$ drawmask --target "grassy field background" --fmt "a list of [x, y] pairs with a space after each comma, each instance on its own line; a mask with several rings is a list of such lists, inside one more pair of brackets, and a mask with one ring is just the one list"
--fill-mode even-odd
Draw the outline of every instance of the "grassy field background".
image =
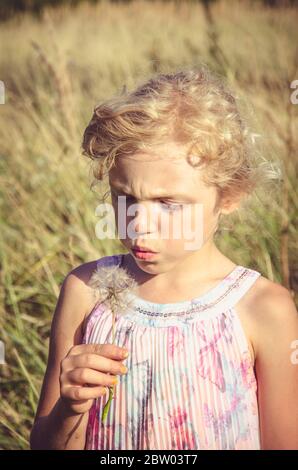
[[89, 160], [81, 155], [82, 134], [96, 103], [120, 90], [122, 86], [133, 87], [136, 80], [148, 77], [151, 73], [204, 62], [223, 75], [241, 96], [251, 104], [256, 130], [262, 137], [262, 156], [277, 165], [282, 170], [282, 178], [277, 187], [260, 191], [251, 199], [250, 209], [227, 222], [217, 238], [218, 246], [237, 263], [259, 270], [263, 275], [288, 287], [297, 300], [298, 263], [295, 242], [297, 238], [297, 127], [298, 105], [292, 104], [290, 83], [298, 77], [297, 25], [298, 13], [294, 8], [266, 8], [259, 2], [217, 1], [206, 7], [197, 2], [147, 2], [139, 0], [128, 4], [102, 2], [97, 5], [81, 4], [74, 8], [65, 6], [54, 9], [47, 8], [39, 18], [26, 14], [2, 23], [0, 30], [0, 79], [5, 83], [5, 104], [0, 105], [0, 167], [1, 215], [0, 246], [1, 262], [0, 313], [1, 339], [5, 345], [5, 365], [0, 365], [1, 385], [0, 416], [0, 449], [29, 449], [28, 440], [47, 358], [50, 324], [62, 281], [68, 272], [77, 265], [124, 249], [119, 241], [98, 240], [95, 235], [95, 225], [98, 220], [94, 212], [102, 193], [100, 185], [90, 190], [92, 178]]

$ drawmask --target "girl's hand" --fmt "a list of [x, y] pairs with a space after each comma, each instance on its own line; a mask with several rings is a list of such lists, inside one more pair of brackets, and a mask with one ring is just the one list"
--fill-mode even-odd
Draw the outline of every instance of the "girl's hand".
[[121, 363], [126, 358], [124, 354], [127, 350], [114, 344], [80, 344], [72, 347], [65, 358], [61, 362], [59, 381], [60, 383], [60, 396], [66, 407], [71, 413], [82, 414], [86, 412], [91, 408], [94, 399], [104, 395], [108, 392], [108, 387], [115, 385], [118, 381], [117, 374], [126, 374], [127, 368]]

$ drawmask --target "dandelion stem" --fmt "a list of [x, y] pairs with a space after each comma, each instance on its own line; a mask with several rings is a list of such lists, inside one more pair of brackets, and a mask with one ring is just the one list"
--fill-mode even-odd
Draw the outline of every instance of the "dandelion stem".
[[107, 402], [104, 407], [102, 414], [102, 422], [105, 422], [110, 408], [111, 402], [114, 396], [114, 386], [110, 387], [109, 388], [109, 397]]
[[[115, 394], [115, 387], [114, 385], [110, 387], [109, 388], [109, 395], [108, 400], [105, 405], [103, 409], [102, 416], [102, 422], [105, 422], [109, 411], [112, 400], [114, 398]], [[115, 338], [115, 310], [114, 305], [112, 299], [111, 300], [112, 320], [112, 344], [114, 344]]]

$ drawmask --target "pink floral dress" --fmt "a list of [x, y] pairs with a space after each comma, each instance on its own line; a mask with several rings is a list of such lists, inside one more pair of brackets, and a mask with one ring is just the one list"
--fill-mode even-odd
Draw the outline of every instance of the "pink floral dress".
[[[259, 419], [257, 397], [257, 383], [247, 340], [235, 306], [261, 274], [238, 264], [231, 273], [210, 291], [194, 299], [176, 303], [160, 304], [147, 301], [131, 293], [134, 302], [124, 315], [117, 316], [115, 343], [130, 350], [129, 357], [124, 362], [128, 369], [127, 374], [118, 376], [119, 382], [115, 388], [115, 394], [105, 423], [101, 423], [101, 413], [108, 396], [97, 398], [89, 412], [85, 449], [118, 450], [144, 449], [165, 450], [213, 449], [220, 450], [260, 449]], [[112, 317], [110, 309], [104, 304], [99, 304], [88, 316], [82, 343], [112, 343]], [[116, 264], [121, 266], [123, 254], [102, 257], [98, 261], [99, 266]]]

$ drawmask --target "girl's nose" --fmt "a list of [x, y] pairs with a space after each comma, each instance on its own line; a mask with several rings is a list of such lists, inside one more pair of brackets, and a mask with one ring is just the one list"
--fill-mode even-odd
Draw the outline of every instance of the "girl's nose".
[[149, 233], [155, 232], [157, 225], [156, 212], [154, 209], [154, 204], [136, 203], [134, 206], [133, 210], [130, 215], [134, 216], [133, 219], [133, 225], [134, 229], [137, 234], [144, 233], [144, 234]]

